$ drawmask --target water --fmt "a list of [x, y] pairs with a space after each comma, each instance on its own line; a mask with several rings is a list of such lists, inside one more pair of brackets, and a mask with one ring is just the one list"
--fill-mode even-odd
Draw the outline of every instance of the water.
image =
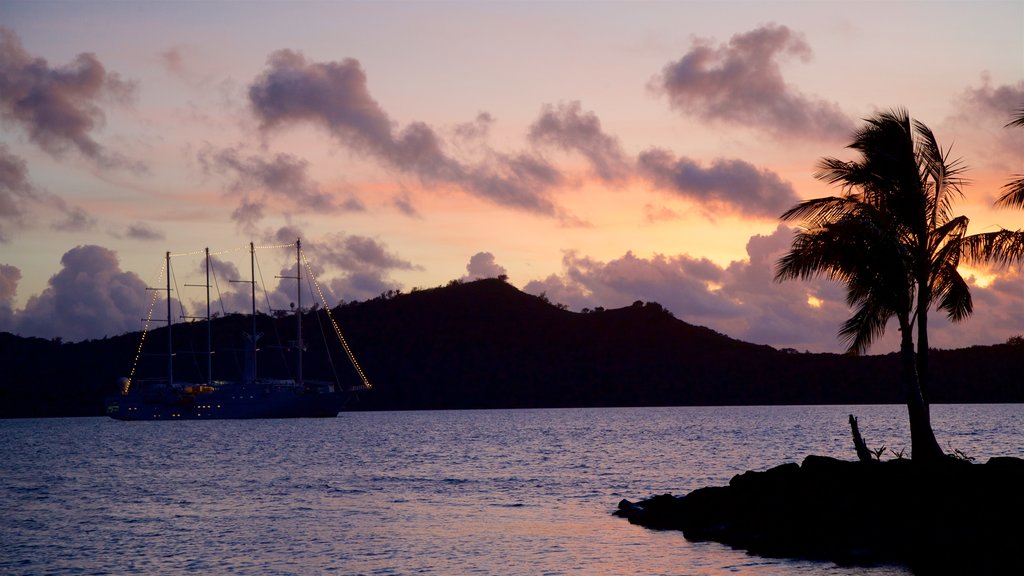
[[[678, 532], [653, 532], [609, 515], [621, 498], [637, 499], [666, 492], [682, 494], [702, 486], [725, 484], [736, 473], [800, 460], [809, 453], [853, 458], [846, 415], [856, 413], [868, 444], [904, 448], [908, 437], [904, 409], [898, 406], [759, 407], [344, 413], [336, 419], [125, 423], [102, 418], [0, 421], [0, 573], [5, 574], [687, 574], [862, 574], [865, 569], [842, 569], [829, 563], [760, 558], [713, 543], [690, 543]], [[1024, 409], [1016, 405], [933, 406], [934, 425], [940, 441], [982, 461], [997, 455], [1024, 457]], [[890, 565], [866, 571], [872, 575], [907, 573]]]

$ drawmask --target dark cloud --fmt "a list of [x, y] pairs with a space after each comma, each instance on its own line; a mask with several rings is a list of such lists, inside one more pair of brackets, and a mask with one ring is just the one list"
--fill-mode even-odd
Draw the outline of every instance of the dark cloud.
[[548, 189], [559, 184], [563, 181], [561, 174], [556, 168], [542, 159], [526, 154], [505, 154], [493, 153], [491, 159], [471, 168], [463, 177], [463, 183], [475, 190], [485, 191], [488, 199], [502, 205], [511, 206], [546, 214], [555, 214], [555, 207], [546, 198], [537, 195], [535, 191]]
[[1004, 128], [1015, 116], [1019, 111], [1024, 110], [1024, 81], [1020, 81], [1015, 84], [993, 86], [990, 78], [986, 73], [982, 78], [979, 86], [966, 89], [961, 96], [959, 102], [961, 113], [953, 118], [960, 123], [972, 127], [983, 126], [988, 129], [984, 133], [995, 146], [994, 153], [1005, 160], [1015, 171], [1019, 165], [1019, 161], [1024, 155], [1024, 131], [1019, 128]]
[[95, 226], [97, 220], [80, 207], [68, 205], [62, 198], [56, 197], [51, 197], [52, 203], [63, 214], [62, 218], [51, 225], [54, 230], [66, 232], [78, 232], [92, 230]]
[[466, 267], [468, 274], [462, 278], [468, 281], [487, 278], [496, 278], [507, 275], [506, 269], [497, 263], [493, 254], [489, 252], [478, 252], [471, 257], [469, 262]]
[[51, 68], [45, 59], [33, 57], [25, 51], [16, 33], [12, 30], [0, 27], [0, 118], [25, 130], [31, 140], [52, 155], [60, 157], [71, 148], [102, 168], [122, 168], [144, 172], [144, 165], [109, 150], [94, 140], [93, 135], [104, 123], [105, 117], [100, 103], [107, 100], [123, 103], [131, 99], [135, 91], [134, 84], [123, 80], [115, 73], [108, 72], [94, 54], [82, 53], [66, 66]]
[[1012, 84], [993, 86], [989, 74], [982, 75], [981, 86], [966, 89], [961, 97], [974, 111], [980, 111], [986, 114], [1003, 120], [1007, 124], [1017, 112], [1024, 108], [1024, 80]]
[[21, 273], [20, 269], [12, 265], [0, 264], [0, 331], [9, 331], [13, 329], [13, 322], [14, 314], [13, 310], [14, 300], [21, 277]]
[[733, 36], [727, 44], [716, 47], [706, 42], [698, 42], [680, 59], [667, 65], [652, 83], [656, 90], [667, 95], [672, 107], [708, 120], [731, 122], [763, 129], [778, 135], [836, 139], [847, 138], [854, 128], [853, 122], [834, 103], [805, 96], [785, 82], [779, 65], [780, 61], [793, 57], [807, 61], [811, 56], [811, 48], [802, 37], [784, 26], [767, 25], [751, 31]]
[[493, 124], [495, 120], [492, 115], [486, 112], [480, 112], [473, 121], [457, 125], [454, 130], [455, 135], [458, 139], [466, 141], [475, 142], [485, 140], [489, 133], [490, 128]]
[[232, 212], [231, 217], [243, 230], [250, 232], [254, 231], [256, 226], [263, 217], [265, 203], [262, 199], [254, 198], [246, 194], [240, 201], [236, 209]]
[[0, 144], [0, 242], [10, 241], [7, 229], [10, 224], [19, 226], [24, 224], [24, 218], [32, 205], [48, 206], [61, 214], [61, 219], [52, 223], [53, 230], [74, 232], [92, 229], [96, 222], [83, 208], [70, 205], [62, 198], [38, 189], [29, 181], [26, 163], [19, 157], [11, 153], [5, 145]]
[[[366, 74], [358, 61], [350, 58], [339, 62], [310, 62], [301, 54], [287, 49], [270, 55], [266, 68], [249, 87], [248, 95], [252, 110], [265, 131], [295, 123], [306, 122], [323, 128], [341, 144], [418, 178], [426, 185], [452, 184], [480, 197], [499, 204], [553, 216], [556, 210], [547, 193], [557, 171], [547, 164], [545, 174], [542, 178], [536, 168], [543, 160], [531, 159], [532, 169], [526, 169], [520, 156], [494, 156], [487, 163], [472, 165], [460, 161], [446, 152], [442, 138], [428, 125], [422, 122], [413, 122], [400, 129], [368, 91]], [[477, 117], [478, 126], [489, 124], [489, 116]]]
[[28, 204], [38, 200], [34, 186], [28, 181], [28, 174], [25, 162], [17, 156], [11, 153], [5, 145], [0, 144], [0, 242], [6, 242], [10, 240], [6, 229], [8, 224], [20, 224]]
[[65, 253], [61, 260], [62, 269], [50, 279], [47, 287], [39, 294], [30, 298], [23, 310], [15, 314], [14, 325], [17, 332], [25, 336], [60, 337], [69, 340], [79, 340], [119, 334], [140, 328], [139, 320], [148, 308], [146, 285], [135, 273], [121, 271], [115, 252], [93, 244], [74, 248]]
[[381, 243], [371, 238], [354, 235], [333, 235], [321, 243], [316, 244], [310, 252], [325, 265], [334, 265], [344, 270], [353, 272], [369, 271], [410, 270], [417, 268], [413, 264], [392, 253]]
[[155, 229], [148, 224], [139, 222], [129, 225], [124, 235], [125, 237], [136, 240], [146, 241], [163, 240], [166, 236], [160, 231]]
[[368, 209], [361, 199], [355, 196], [350, 196], [341, 201], [339, 206], [342, 211], [349, 212], [364, 212]]
[[[350, 301], [371, 299], [386, 291], [400, 289], [400, 284], [390, 278], [389, 273], [398, 270], [415, 270], [421, 268], [395, 254], [379, 241], [368, 237], [335, 233], [316, 240], [303, 239], [303, 251], [328, 304], [332, 306], [342, 299]], [[276, 242], [289, 243], [300, 237], [300, 228], [293, 226], [286, 226], [276, 230], [271, 239]], [[278, 295], [276, 301], [288, 302], [284, 295], [294, 301], [294, 288], [291, 280], [283, 280], [276, 291]], [[295, 276], [293, 259], [286, 264], [280, 276]]]
[[[198, 159], [204, 171], [230, 175], [232, 180], [228, 188], [237, 193], [258, 189], [266, 192], [271, 196], [283, 200], [287, 212], [330, 212], [339, 209], [332, 196], [322, 191], [317, 183], [308, 174], [309, 165], [308, 161], [289, 154], [279, 153], [268, 158], [257, 155], [246, 155], [236, 148], [226, 148], [218, 150], [207, 148], [198, 153]], [[245, 225], [254, 225], [262, 215], [262, 210], [254, 210], [254, 202], [250, 196], [244, 196], [234, 216], [236, 221]]]
[[792, 186], [767, 169], [759, 169], [746, 161], [735, 159], [718, 159], [706, 168], [689, 158], [677, 157], [665, 150], [653, 149], [641, 153], [638, 159], [638, 171], [658, 187], [713, 206], [746, 215], [775, 218], [799, 200]]
[[403, 214], [410, 217], [420, 217], [420, 214], [414, 205], [408, 193], [401, 193], [403, 194], [396, 195], [393, 200], [393, 205]]
[[545, 106], [539, 118], [534, 122], [529, 131], [529, 139], [536, 144], [544, 144], [558, 147], [566, 151], [576, 151], [588, 159], [598, 177], [606, 181], [617, 181], [626, 177], [631, 168], [617, 138], [604, 133], [599, 118], [592, 112], [583, 111], [579, 100], [554, 106]]
[[368, 272], [356, 272], [331, 280], [329, 284], [331, 294], [336, 295], [337, 301], [358, 301], [372, 299], [386, 292], [400, 289], [400, 284], [378, 273]]

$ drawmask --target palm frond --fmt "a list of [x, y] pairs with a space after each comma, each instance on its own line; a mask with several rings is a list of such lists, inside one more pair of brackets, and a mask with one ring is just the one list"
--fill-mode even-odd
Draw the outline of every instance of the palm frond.
[[963, 238], [961, 242], [962, 255], [969, 263], [990, 263], [1002, 266], [1024, 261], [1024, 230], [1013, 231], [1003, 229], [993, 232], [975, 234]]
[[874, 341], [883, 335], [888, 321], [895, 313], [875, 301], [867, 300], [856, 310], [853, 316], [842, 324], [838, 334], [840, 341], [846, 345], [848, 352], [860, 355], [866, 352]]
[[1015, 118], [1010, 122], [1003, 127], [1024, 127], [1024, 107], [1015, 112]]
[[959, 322], [968, 318], [973, 313], [973, 302], [968, 283], [954, 267], [950, 267], [946, 272], [939, 275], [940, 279], [934, 293], [938, 298], [938, 309], [945, 311], [948, 318], [954, 322]]
[[1004, 191], [1002, 195], [995, 201], [995, 205], [999, 207], [1018, 208], [1024, 208], [1024, 175], [1019, 175], [1019, 177], [1013, 180], [1002, 187]]

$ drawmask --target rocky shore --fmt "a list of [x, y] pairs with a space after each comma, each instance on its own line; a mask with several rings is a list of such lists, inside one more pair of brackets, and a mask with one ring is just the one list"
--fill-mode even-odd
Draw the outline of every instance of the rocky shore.
[[614, 514], [647, 528], [681, 530], [687, 539], [715, 541], [762, 556], [820, 559], [843, 565], [901, 564], [910, 566], [916, 574], [1024, 574], [1024, 459], [999, 457], [980, 465], [954, 458], [932, 464], [920, 464], [904, 458], [882, 462], [847, 461], [811, 455], [800, 464], [790, 463], [761, 472], [746, 472], [733, 477], [728, 486], [700, 488], [684, 496], [660, 495], [636, 502], [622, 500]]

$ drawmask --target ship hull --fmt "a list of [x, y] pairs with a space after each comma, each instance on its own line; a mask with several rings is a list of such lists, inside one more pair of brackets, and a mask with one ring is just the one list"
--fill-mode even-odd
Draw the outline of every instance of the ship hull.
[[106, 416], [119, 420], [197, 420], [220, 419], [301, 418], [335, 418], [349, 400], [350, 392], [313, 391], [294, 386], [282, 387], [250, 385], [220, 387], [209, 393], [191, 395], [173, 391], [158, 393], [135, 393], [110, 397], [106, 403]]

